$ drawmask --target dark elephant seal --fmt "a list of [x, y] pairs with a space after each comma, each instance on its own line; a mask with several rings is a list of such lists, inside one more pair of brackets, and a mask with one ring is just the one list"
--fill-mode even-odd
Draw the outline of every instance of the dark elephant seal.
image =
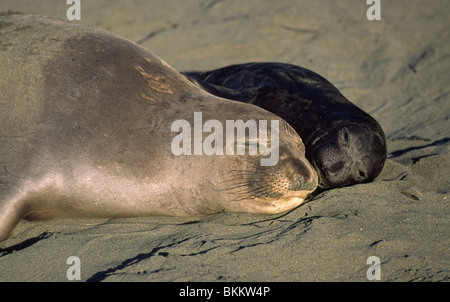
[[[208, 93], [196, 86], [158, 57], [139, 45], [105, 31], [31, 15], [2, 14], [0, 18], [0, 106], [0, 240], [4, 240], [21, 218], [32, 219], [58, 217], [115, 217], [161, 215], [200, 215], [223, 212], [276, 213], [297, 207], [317, 185], [317, 174], [304, 155], [304, 147], [299, 136], [289, 125], [274, 114], [252, 105], [219, 98]], [[200, 113], [204, 121], [226, 124], [228, 120], [278, 122], [278, 129], [266, 127], [267, 148], [277, 144], [271, 138], [278, 137], [278, 157], [275, 165], [260, 165], [266, 153], [236, 155], [174, 154], [174, 138], [181, 134], [173, 130], [174, 121], [184, 121], [195, 125], [194, 117]], [[212, 135], [206, 131], [194, 136], [194, 150], [197, 140], [204, 141]], [[256, 141], [236, 141], [230, 143], [248, 148]], [[215, 140], [215, 150], [226, 148]]]
[[359, 183], [372, 181], [381, 171], [386, 159], [386, 143], [384, 133], [382, 129], [375, 119], [349, 101], [329, 82], [319, 75], [311, 71], [291, 64], [273, 63], [250, 63], [230, 66], [206, 72], [184, 73], [189, 79], [213, 94], [226, 98], [254, 104], [278, 115], [290, 124], [299, 134], [305, 145], [307, 158], [315, 168], [319, 176], [319, 187], [326, 189], [351, 185]]

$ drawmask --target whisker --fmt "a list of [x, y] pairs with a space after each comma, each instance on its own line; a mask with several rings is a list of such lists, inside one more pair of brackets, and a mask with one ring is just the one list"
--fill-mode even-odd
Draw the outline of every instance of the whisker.
[[232, 196], [234, 201], [240, 201], [248, 199], [263, 198], [281, 198], [288, 190], [288, 183], [278, 168], [270, 166], [271, 167], [261, 167], [257, 161], [249, 159], [251, 160], [246, 160], [248, 164], [246, 168], [241, 170], [239, 169], [229, 171], [224, 175], [227, 175], [226, 179], [219, 183], [219, 191], [228, 192]]

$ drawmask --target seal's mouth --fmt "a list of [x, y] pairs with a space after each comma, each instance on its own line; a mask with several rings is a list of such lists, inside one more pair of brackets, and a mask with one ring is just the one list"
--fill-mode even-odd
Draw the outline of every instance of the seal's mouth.
[[281, 199], [287, 197], [293, 197], [304, 198], [317, 187], [317, 178], [312, 167], [304, 167], [303, 162], [296, 162], [282, 163], [281, 168], [279, 165], [275, 166], [262, 166], [258, 164], [248, 165], [246, 170], [230, 171], [226, 180], [221, 183], [221, 190], [228, 191], [235, 201], [250, 199], [261, 199], [272, 200]]

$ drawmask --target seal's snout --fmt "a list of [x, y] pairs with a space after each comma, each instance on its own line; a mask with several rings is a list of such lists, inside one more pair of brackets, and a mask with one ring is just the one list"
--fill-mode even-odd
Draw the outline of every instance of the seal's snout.
[[291, 158], [286, 158], [284, 161], [285, 164], [284, 169], [284, 173], [289, 181], [288, 191], [311, 191], [315, 190], [318, 185], [318, 177], [316, 172], [313, 167], [306, 159], [302, 160]]

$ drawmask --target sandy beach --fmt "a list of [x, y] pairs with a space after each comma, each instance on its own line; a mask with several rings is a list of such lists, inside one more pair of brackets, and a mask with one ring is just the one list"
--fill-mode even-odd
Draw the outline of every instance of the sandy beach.
[[[275, 215], [225, 214], [189, 218], [153, 217], [110, 219], [58, 219], [20, 222], [8, 239], [0, 243], [0, 281], [67, 281], [68, 258], [75, 255], [80, 261], [82, 281], [369, 281], [367, 274], [374, 262], [367, 260], [374, 255], [379, 261], [380, 281], [448, 281], [450, 277], [450, 169], [450, 21], [448, 17], [450, 0], [409, 0], [381, 1], [381, 20], [368, 21], [366, 13], [370, 6], [359, 0], [278, 0], [219, 0], [81, 1], [81, 21], [73, 21], [105, 29], [134, 41], [152, 51], [179, 71], [203, 71], [237, 63], [265, 61], [291, 63], [313, 70], [328, 79], [351, 101], [374, 117], [384, 129], [388, 145], [388, 158], [381, 174], [374, 182], [322, 192], [307, 203], [289, 212]], [[1, 0], [0, 11], [10, 10], [49, 16], [65, 20], [69, 5], [62, 1]]]

